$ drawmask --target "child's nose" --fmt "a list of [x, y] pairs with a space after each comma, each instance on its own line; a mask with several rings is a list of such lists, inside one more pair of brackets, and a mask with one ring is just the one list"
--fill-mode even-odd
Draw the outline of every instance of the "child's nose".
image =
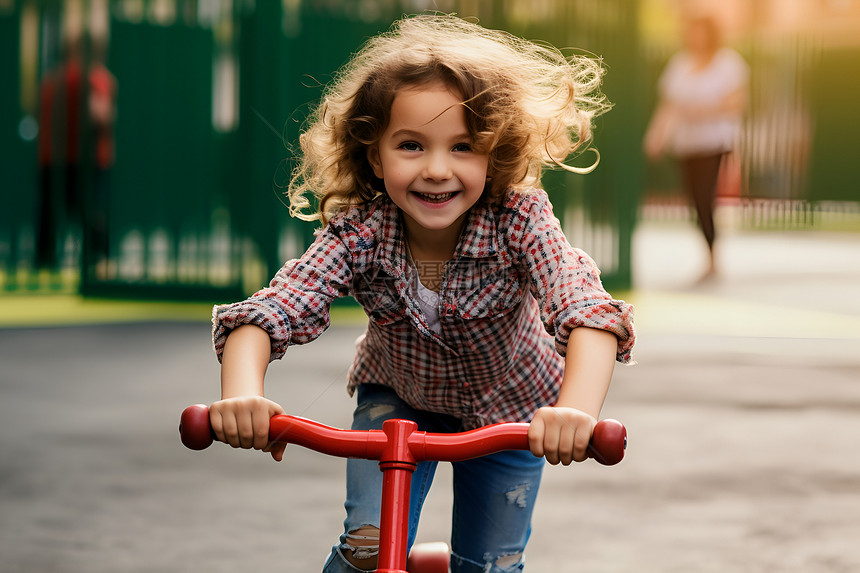
[[452, 173], [450, 164], [444, 154], [440, 153], [434, 153], [428, 155], [424, 170], [424, 178], [433, 181], [442, 181], [452, 178]]

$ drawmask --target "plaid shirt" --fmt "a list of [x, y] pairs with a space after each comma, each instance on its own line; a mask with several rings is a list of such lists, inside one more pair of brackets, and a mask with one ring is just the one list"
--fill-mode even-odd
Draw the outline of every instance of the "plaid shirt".
[[631, 305], [611, 298], [602, 287], [596, 265], [585, 253], [568, 245], [544, 190], [509, 194], [502, 206], [476, 205], [471, 211], [452, 260], [444, 264], [438, 307], [441, 328], [438, 334], [430, 329], [413, 292], [415, 268], [409, 264], [399, 209], [385, 197], [349, 210], [332, 219], [301, 258], [287, 262], [267, 287], [241, 303], [214, 307], [214, 344], [219, 360], [229, 331], [242, 324], [256, 324], [270, 333], [272, 360], [282, 357], [288, 346], [313, 341], [329, 326], [329, 306], [336, 297], [351, 295], [362, 305], [369, 318], [367, 329], [357, 343], [357, 352], [347, 380], [350, 395], [359, 384], [370, 383], [389, 385], [412, 407], [459, 417], [465, 430], [500, 421], [528, 421], [537, 408], [556, 402], [564, 367], [563, 359], [571, 329], [581, 326], [607, 330], [618, 336], [617, 360], [627, 364], [634, 341]]

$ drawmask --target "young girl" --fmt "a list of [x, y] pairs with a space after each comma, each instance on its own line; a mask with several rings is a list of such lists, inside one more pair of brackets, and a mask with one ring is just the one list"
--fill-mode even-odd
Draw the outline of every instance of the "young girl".
[[[589, 142], [591, 116], [607, 107], [597, 90], [601, 73], [599, 64], [584, 58], [567, 59], [557, 51], [448, 16], [420, 16], [396, 22], [391, 31], [370, 40], [336, 76], [301, 138], [302, 157], [289, 189], [292, 213], [325, 224], [306, 254], [285, 264], [267, 287], [244, 302], [214, 308], [214, 344], [222, 365], [222, 400], [211, 405], [211, 422], [218, 439], [237, 447], [261, 449], [280, 461], [284, 447], [267, 443], [269, 417], [284, 410], [262, 396], [267, 363], [284, 355], [288, 346], [312, 341], [328, 327], [330, 303], [339, 296], [353, 295], [370, 317], [348, 377], [349, 394], [358, 394], [353, 429], [381, 428], [385, 418], [415, 419], [421, 431], [458, 432], [501, 421], [530, 421], [530, 452], [507, 452], [455, 464], [451, 571], [520, 571], [543, 464], [581, 461], [603, 403], [616, 359], [628, 363], [634, 338], [630, 306], [604, 292], [593, 260], [568, 244], [538, 179], [543, 165], [557, 165]], [[325, 565], [324, 572], [373, 570], [377, 559], [381, 473], [374, 461], [348, 460], [345, 530]], [[413, 476], [409, 544], [414, 540], [419, 514], [436, 466], [423, 462]], [[318, 211], [308, 216], [309, 192], [318, 198]]]

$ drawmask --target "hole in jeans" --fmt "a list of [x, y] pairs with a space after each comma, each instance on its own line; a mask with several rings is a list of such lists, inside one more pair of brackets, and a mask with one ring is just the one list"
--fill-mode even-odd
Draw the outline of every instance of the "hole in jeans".
[[345, 541], [340, 545], [341, 552], [345, 559], [350, 562], [353, 566], [363, 570], [372, 570], [376, 568], [377, 561], [379, 550], [379, 531], [377, 527], [369, 525], [364, 525], [359, 528], [348, 532], [345, 536]]
[[519, 508], [526, 508], [528, 503], [528, 493], [531, 488], [530, 484], [524, 483], [505, 493], [508, 504], [512, 504], [516, 503]]
[[495, 562], [495, 566], [502, 570], [515, 567], [521, 564], [522, 560], [522, 553], [507, 555], [498, 558]]

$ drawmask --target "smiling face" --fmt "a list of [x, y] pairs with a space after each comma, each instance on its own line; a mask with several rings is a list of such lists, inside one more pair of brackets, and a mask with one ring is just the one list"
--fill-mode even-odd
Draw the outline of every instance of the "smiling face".
[[428, 240], [447, 243], [458, 238], [468, 210], [481, 198], [487, 179], [489, 156], [475, 152], [472, 139], [467, 128], [465, 110], [459, 97], [440, 82], [424, 86], [406, 87], [397, 92], [392, 104], [389, 123], [378, 143], [368, 148], [368, 159], [375, 175], [384, 181], [387, 194], [403, 213], [408, 238], [424, 242]]

